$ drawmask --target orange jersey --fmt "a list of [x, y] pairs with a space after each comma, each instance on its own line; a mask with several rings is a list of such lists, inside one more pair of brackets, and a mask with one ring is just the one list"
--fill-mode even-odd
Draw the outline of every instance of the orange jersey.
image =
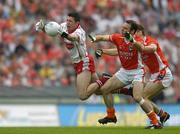
[[[118, 51], [119, 57], [121, 64], [124, 69], [129, 70], [141, 68], [143, 67], [140, 51], [139, 53], [136, 48], [133, 45], [133, 44], [125, 40], [125, 38], [120, 34], [113, 34], [111, 35], [110, 36], [110, 41], [114, 43], [116, 46]], [[141, 38], [137, 37], [135, 37], [136, 40], [142, 42], [144, 41]]]
[[168, 66], [168, 62], [163, 53], [157, 40], [152, 37], [148, 36], [147, 35], [144, 39], [144, 45], [147, 46], [153, 44], [154, 44], [158, 47], [157, 48], [156, 52], [152, 53], [148, 53], [144, 52], [142, 54], [142, 58], [145, 65], [147, 65], [150, 71], [150, 73], [153, 73], [151, 74], [155, 73], [159, 72], [159, 71]]

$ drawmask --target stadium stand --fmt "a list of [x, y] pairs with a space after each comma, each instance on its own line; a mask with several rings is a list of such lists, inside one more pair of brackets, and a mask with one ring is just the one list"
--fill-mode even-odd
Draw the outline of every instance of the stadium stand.
[[[48, 20], [53, 20], [58, 22], [62, 22], [66, 19], [65, 16], [68, 12], [75, 10], [80, 12], [82, 17], [82, 27], [89, 33], [93, 32], [96, 33], [109, 33], [118, 32], [119, 26], [127, 19], [133, 19], [141, 23], [145, 26], [147, 33], [157, 37], [168, 59], [174, 77], [174, 81], [171, 87], [164, 91], [162, 99], [156, 100], [161, 102], [170, 103], [180, 102], [180, 59], [179, 61], [180, 53], [180, 18], [179, 14], [180, 8], [180, 2], [177, 0], [161, 0], [157, 1], [149, 0], [137, 0], [131, 1], [121, 0], [61, 0], [61, 4], [59, 4], [59, 0], [43, 0], [43, 2], [39, 0], [0, 0], [0, 83], [1, 87], [0, 92], [0, 98], [13, 96], [20, 97], [34, 96], [38, 97], [43, 96], [44, 98], [48, 97], [76, 97], [73, 87], [75, 79], [74, 75], [74, 71], [66, 49], [58, 38], [52, 38], [42, 33], [35, 33], [34, 24], [41, 18]], [[102, 59], [97, 60], [96, 68], [100, 75], [103, 72], [114, 73], [121, 66], [115, 57], [104, 56]], [[94, 46], [90, 46], [90, 42], [87, 42], [88, 48], [90, 53], [94, 54]], [[109, 45], [103, 45], [100, 47], [109, 48]], [[70, 90], [66, 90], [67, 87]]]

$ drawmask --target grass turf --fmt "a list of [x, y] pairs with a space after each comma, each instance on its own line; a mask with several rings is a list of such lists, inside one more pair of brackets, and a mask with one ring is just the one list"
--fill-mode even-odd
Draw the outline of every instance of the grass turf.
[[162, 129], [154, 130], [147, 130], [142, 127], [3, 127], [1, 128], [0, 129], [0, 134], [153, 134], [180, 134], [180, 127], [166, 127]]

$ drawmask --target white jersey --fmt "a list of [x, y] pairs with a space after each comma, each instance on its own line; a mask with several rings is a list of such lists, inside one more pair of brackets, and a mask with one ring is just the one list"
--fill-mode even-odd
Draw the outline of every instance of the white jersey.
[[66, 46], [68, 49], [70, 53], [71, 59], [73, 63], [77, 63], [81, 61], [87, 57], [88, 53], [87, 54], [86, 41], [86, 37], [85, 32], [80, 25], [71, 33], [69, 33], [68, 32], [67, 27], [67, 26], [66, 22], [62, 23], [60, 25], [63, 31], [66, 32], [67, 32], [69, 34], [75, 34], [79, 36], [79, 41], [71, 41], [65, 38], [64, 37], [64, 41], [66, 45]]

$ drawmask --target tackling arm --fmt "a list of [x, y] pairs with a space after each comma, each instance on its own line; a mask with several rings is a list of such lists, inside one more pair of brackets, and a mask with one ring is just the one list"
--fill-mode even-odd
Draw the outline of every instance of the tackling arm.
[[102, 56], [103, 54], [113, 56], [117, 56], [118, 54], [118, 52], [116, 48], [112, 48], [114, 49], [98, 49], [95, 51], [95, 55], [97, 59], [98, 58]]
[[151, 44], [147, 46], [144, 46], [142, 43], [134, 41], [133, 43], [136, 48], [141, 52], [153, 53], [154, 52], [157, 50], [157, 46], [155, 44]]
[[67, 39], [71, 41], [79, 41], [79, 36], [76, 34], [71, 33], [73, 34], [69, 34], [62, 30], [61, 26], [58, 30], [58, 32], [61, 36], [62, 37]]
[[[71, 41], [79, 41], [79, 36], [75, 34], [68, 34], [64, 32], [60, 35], [65, 38], [66, 38]], [[66, 34], [67, 34], [67, 35], [66, 36]]]
[[109, 41], [109, 36], [111, 35], [97, 35], [95, 36], [96, 40], [97, 41]]
[[103, 54], [109, 55], [112, 56], [117, 56], [118, 54], [118, 52], [116, 48], [112, 48], [114, 49], [102, 49]]
[[133, 37], [129, 32], [125, 32], [124, 35], [125, 38], [132, 43], [133, 43], [134, 46], [141, 52], [153, 53], [154, 52], [158, 49], [157, 48], [156, 44], [151, 43], [151, 44], [147, 46], [143, 46], [145, 45], [140, 42], [136, 41]]
[[109, 39], [110, 35], [98, 35], [94, 36], [92, 35], [88, 35], [92, 42], [105, 41], [109, 41]]

